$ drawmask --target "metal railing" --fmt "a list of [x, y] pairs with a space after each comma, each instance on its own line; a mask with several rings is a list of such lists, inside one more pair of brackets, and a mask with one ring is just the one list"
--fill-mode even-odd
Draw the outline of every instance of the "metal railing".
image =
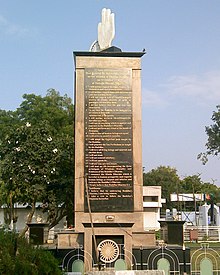
[[184, 228], [184, 241], [191, 241], [200, 242], [204, 241], [215, 242], [220, 242], [220, 226], [199, 226], [185, 225]]

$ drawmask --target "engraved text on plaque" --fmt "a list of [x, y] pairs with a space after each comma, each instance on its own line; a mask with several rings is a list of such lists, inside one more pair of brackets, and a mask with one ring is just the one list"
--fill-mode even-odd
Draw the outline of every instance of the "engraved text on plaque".
[[[90, 205], [93, 212], [114, 212], [133, 211], [133, 174], [132, 129], [132, 70], [127, 68], [117, 69], [87, 68], [85, 71], [85, 170], [89, 192]], [[85, 209], [88, 210], [87, 201], [85, 198]]]

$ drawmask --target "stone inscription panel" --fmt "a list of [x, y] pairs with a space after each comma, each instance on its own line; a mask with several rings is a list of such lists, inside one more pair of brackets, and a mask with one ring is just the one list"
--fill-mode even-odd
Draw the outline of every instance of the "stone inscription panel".
[[[132, 140], [132, 73], [131, 69], [102, 69], [94, 68], [92, 69], [85, 69], [85, 147], [85, 172], [87, 175], [87, 180], [91, 209], [94, 212], [120, 212], [133, 211], [133, 163]], [[85, 210], [88, 211], [87, 201], [85, 196]]]

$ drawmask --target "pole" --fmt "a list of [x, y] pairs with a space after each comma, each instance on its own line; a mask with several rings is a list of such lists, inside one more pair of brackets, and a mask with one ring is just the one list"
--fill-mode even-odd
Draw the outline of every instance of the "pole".
[[141, 259], [141, 270], [143, 270], [143, 246], [140, 247]]
[[210, 215], [211, 217], [210, 218], [211, 224], [213, 227], [214, 223], [214, 203], [212, 198], [211, 200], [210, 211]]
[[99, 266], [99, 252], [97, 246], [96, 238], [95, 237], [94, 226], [92, 216], [91, 207], [89, 197], [89, 193], [88, 184], [87, 173], [85, 176], [85, 186], [86, 192], [87, 202], [89, 214], [91, 226], [93, 239], [94, 244], [95, 248], [96, 256], [96, 262]]
[[196, 214], [197, 208], [196, 199], [195, 195], [194, 184], [192, 185], [193, 187], [193, 193], [194, 207], [195, 223], [197, 227], [197, 212]]
[[184, 243], [182, 249], [183, 247], [183, 275], [187, 275], [186, 268], [186, 256], [185, 245]]

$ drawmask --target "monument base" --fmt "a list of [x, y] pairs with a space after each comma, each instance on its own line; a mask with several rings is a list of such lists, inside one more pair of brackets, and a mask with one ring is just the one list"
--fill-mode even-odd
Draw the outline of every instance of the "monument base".
[[155, 232], [153, 231], [144, 231], [142, 232], [133, 232], [132, 235], [132, 246], [135, 247], [155, 247], [156, 241]]
[[57, 235], [57, 241], [58, 249], [62, 249], [77, 248], [81, 247], [84, 245], [83, 242], [83, 234], [77, 233], [73, 231], [67, 230], [68, 231], [59, 232]]

